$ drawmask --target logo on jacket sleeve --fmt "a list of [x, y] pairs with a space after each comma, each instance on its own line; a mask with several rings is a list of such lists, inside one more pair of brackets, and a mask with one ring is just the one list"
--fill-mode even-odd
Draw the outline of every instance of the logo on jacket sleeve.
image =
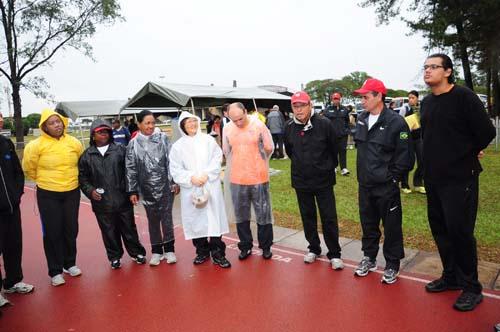
[[408, 132], [400, 132], [400, 138], [401, 140], [405, 140], [408, 139], [409, 135], [408, 136]]

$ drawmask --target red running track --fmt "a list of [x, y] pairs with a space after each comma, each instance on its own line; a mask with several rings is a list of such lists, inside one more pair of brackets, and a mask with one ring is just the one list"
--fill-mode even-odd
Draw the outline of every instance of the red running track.
[[[474, 312], [460, 313], [451, 308], [458, 293], [426, 294], [423, 283], [413, 276], [406, 275], [393, 285], [380, 284], [380, 273], [373, 273], [364, 278], [354, 278], [351, 266], [342, 271], [333, 271], [324, 260], [306, 266], [302, 260], [302, 252], [275, 246], [273, 260], [265, 261], [257, 254], [242, 262], [237, 260], [236, 240], [228, 238], [228, 257], [233, 264], [233, 268], [224, 270], [208, 262], [200, 266], [193, 266], [194, 249], [190, 241], [184, 241], [181, 228], [176, 228], [178, 264], [172, 265], [163, 263], [159, 267], [141, 266], [124, 257], [121, 270], [111, 270], [105, 254], [97, 223], [88, 203], [81, 203], [77, 262], [84, 274], [77, 278], [66, 277], [66, 286], [52, 287], [47, 273], [41, 238], [40, 223], [35, 211], [33, 190], [26, 190], [22, 205], [24, 240], [24, 254], [23, 265], [26, 281], [35, 284], [36, 290], [30, 295], [10, 294], [6, 296], [15, 305], [2, 308], [3, 315], [0, 319], [0, 332], [21, 331], [273, 331], [382, 331], [386, 332], [421, 331], [491, 331], [494, 324], [500, 320], [500, 292], [490, 292]], [[137, 219], [139, 230], [147, 229], [145, 217]], [[141, 231], [141, 239], [148, 239], [147, 235]]]

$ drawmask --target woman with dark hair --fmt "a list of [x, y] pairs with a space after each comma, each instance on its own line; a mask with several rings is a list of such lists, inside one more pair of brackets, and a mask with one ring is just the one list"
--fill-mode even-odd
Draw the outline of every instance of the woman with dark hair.
[[83, 146], [75, 137], [66, 134], [68, 119], [48, 108], [42, 112], [39, 126], [41, 130], [41, 136], [31, 142], [25, 147], [22, 165], [25, 174], [36, 182], [37, 189], [36, 194], [43, 230], [43, 243], [52, 285], [59, 286], [65, 283], [62, 273], [67, 273], [74, 277], [82, 274], [81, 270], [76, 266], [76, 257], [77, 251], [76, 240], [78, 233], [78, 215], [80, 203], [80, 192], [78, 178], [78, 160], [83, 151]]
[[182, 136], [178, 141], [173, 144], [170, 156], [170, 171], [175, 182], [181, 186], [181, 215], [185, 238], [192, 239], [193, 244], [196, 248], [196, 256], [193, 262], [195, 265], [202, 264], [211, 256], [213, 263], [223, 268], [232, 266], [225, 256], [225, 250], [226, 246], [220, 237], [229, 231], [220, 179], [222, 156], [222, 151], [213, 138], [201, 132], [199, 118], [187, 112], [182, 112], [179, 121], [179, 126]]
[[148, 221], [149, 233], [152, 249], [151, 266], [159, 265], [161, 260], [165, 259], [168, 264], [172, 264], [177, 261], [174, 248], [174, 235], [172, 215], [172, 208], [175, 194], [180, 190], [172, 180], [169, 170], [169, 164], [170, 142], [164, 133], [155, 131], [155, 119], [151, 111], [143, 110], [137, 116], [139, 132], [135, 138], [128, 143], [126, 157], [126, 173], [127, 191], [132, 204], [137, 205], [140, 197], [145, 208]]

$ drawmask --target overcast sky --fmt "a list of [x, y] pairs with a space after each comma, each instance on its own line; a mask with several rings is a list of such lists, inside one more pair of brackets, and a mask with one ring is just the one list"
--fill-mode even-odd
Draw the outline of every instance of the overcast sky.
[[[164, 76], [165, 81], [173, 83], [213, 84], [219, 86], [231, 86], [234, 79], [240, 87], [272, 84], [285, 86], [296, 90], [309, 81], [316, 79], [339, 78], [353, 71], [365, 71], [384, 82], [388, 88], [409, 89], [422, 84], [421, 68], [426, 56], [423, 39], [417, 35], [408, 36], [408, 29], [404, 23], [393, 20], [389, 25], [377, 26], [374, 8], [363, 8], [356, 6], [359, 1], [323, 0], [255, 0], [251, 1], [231, 0], [182, 0], [177, 1], [153, 0], [122, 0], [122, 13], [126, 20], [111, 27], [100, 28], [92, 40], [96, 63], [73, 50], [57, 54], [51, 66], [38, 71], [37, 75], [44, 75], [50, 85], [50, 93], [59, 101], [128, 99], [148, 81]], [[22, 93], [23, 115], [40, 112], [42, 108], [54, 105], [38, 99], [26, 91]], [[3, 94], [2, 113], [8, 114]]]

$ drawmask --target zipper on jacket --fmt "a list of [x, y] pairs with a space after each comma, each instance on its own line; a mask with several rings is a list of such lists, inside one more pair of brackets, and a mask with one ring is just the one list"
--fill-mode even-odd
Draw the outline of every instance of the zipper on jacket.
[[3, 185], [5, 189], [7, 200], [11, 209], [11, 214], [13, 214], [13, 207], [10, 198], [9, 199], [8, 189], [7, 189], [4, 177], [2, 168], [0, 166], [0, 173], [2, 180]]

